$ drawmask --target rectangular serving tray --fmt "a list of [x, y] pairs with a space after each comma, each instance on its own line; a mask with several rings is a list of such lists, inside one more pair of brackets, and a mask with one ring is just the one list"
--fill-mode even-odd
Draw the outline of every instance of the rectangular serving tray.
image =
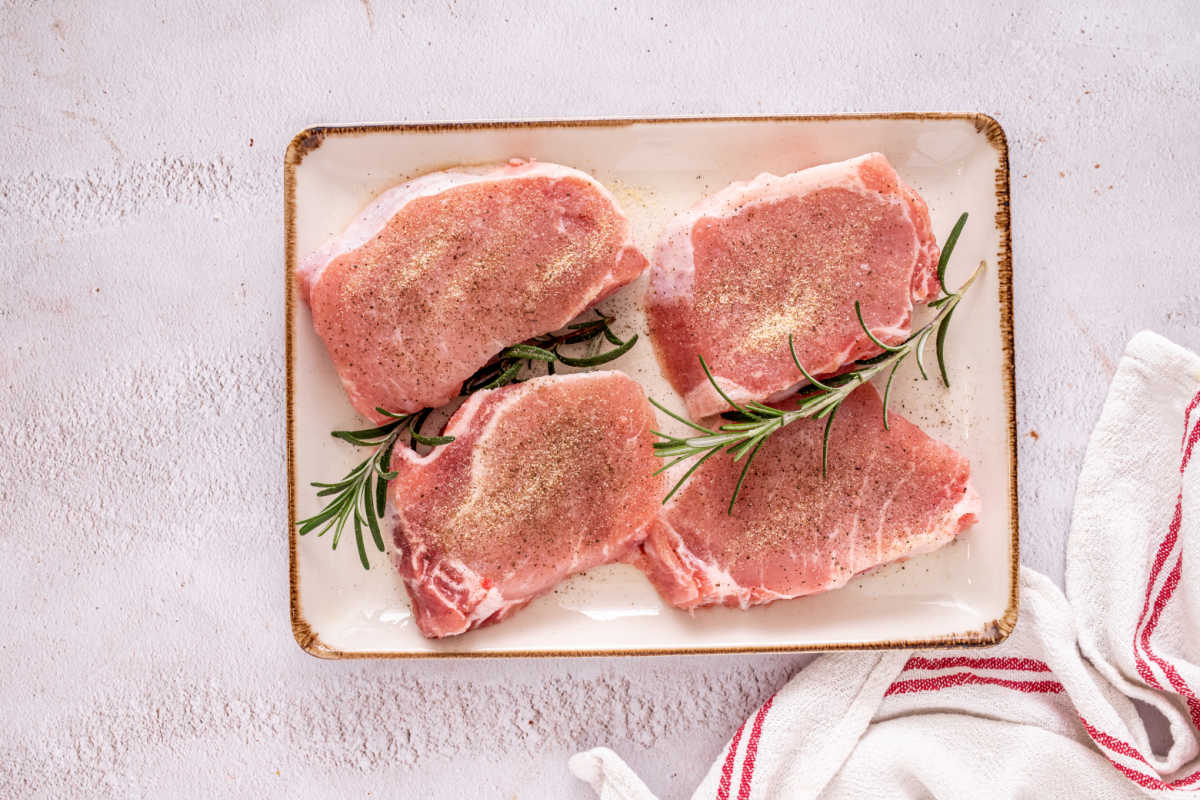
[[[970, 113], [908, 113], [819, 116], [634, 119], [318, 126], [299, 132], [287, 149], [284, 166], [285, 210], [286, 415], [288, 526], [292, 628], [300, 647], [318, 657], [587, 656], [985, 646], [1001, 642], [1015, 626], [1017, 611], [1018, 532], [1008, 161], [1005, 134], [994, 118]], [[309, 482], [340, 477], [366, 455], [328, 435], [332, 429], [366, 427], [348, 403], [291, 275], [298, 259], [341, 231], [366, 204], [387, 187], [437, 169], [523, 157], [566, 164], [589, 172], [613, 191], [633, 223], [636, 242], [648, 255], [662, 224], [709, 192], [765, 171], [779, 174], [879, 150], [928, 202], [939, 243], [963, 210], [971, 214], [949, 268], [947, 282], [955, 288], [982, 259], [988, 265], [981, 281], [964, 299], [946, 345], [952, 388], [919, 380], [911, 363], [898, 374], [892, 407], [968, 456], [983, 503], [982, 520], [946, 548], [855, 577], [843, 589], [744, 611], [721, 608], [685, 613], [665, 605], [638, 571], [627, 565], [607, 565], [568, 580], [503, 623], [439, 641], [426, 640], [415, 628], [400, 578], [386, 555], [372, 551], [373, 569], [361, 569], [350, 533], [335, 552], [327, 538], [298, 537], [295, 522], [321, 507]], [[682, 409], [659, 373], [648, 341], [612, 365], [640, 379], [652, 396]], [[619, 315], [618, 334], [645, 330], [639, 302], [645, 277], [601, 305]], [[917, 310], [914, 328], [928, 312]]]

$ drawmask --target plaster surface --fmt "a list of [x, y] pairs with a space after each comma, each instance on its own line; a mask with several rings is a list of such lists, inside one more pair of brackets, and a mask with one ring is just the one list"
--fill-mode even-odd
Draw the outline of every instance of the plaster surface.
[[790, 656], [456, 662], [319, 662], [298, 650], [288, 625], [283, 439], [282, 154], [292, 134], [311, 123], [336, 122], [933, 110], [987, 111], [1006, 127], [1011, 153], [1023, 560], [1059, 581], [1077, 469], [1116, 360], [1129, 336], [1145, 327], [1200, 349], [1200, 295], [1195, 244], [1200, 207], [1200, 14], [1190, 0], [1158, 4], [1152, 13], [1119, 3], [929, 3], [920, 14], [890, 3], [541, 2], [122, 3], [4, 3], [0, 14], [0, 342], [0, 773], [0, 796], [21, 798], [234, 797], [588, 798], [564, 766], [569, 754], [598, 743], [613, 746], [665, 797], [686, 796], [739, 720], [806, 661]]

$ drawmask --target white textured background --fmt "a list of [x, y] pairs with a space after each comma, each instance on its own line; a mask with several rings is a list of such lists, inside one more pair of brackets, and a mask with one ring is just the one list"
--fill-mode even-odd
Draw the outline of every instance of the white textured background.
[[1144, 326], [1200, 348], [1200, 7], [1192, 0], [1122, 8], [1117, 5], [929, 2], [919, 13], [888, 2], [737, 3], [399, 3], [371, 2], [96, 3], [4, 3], [0, 21], [0, 495], [0, 798], [198, 797], [586, 798], [564, 767], [568, 755], [591, 744], [611, 743], [667, 798], [687, 794], [735, 724], [804, 661], [788, 656], [626, 660], [325, 663], [300, 653], [288, 626], [283, 445], [282, 155], [292, 133], [317, 122], [914, 110], [986, 110], [1006, 127], [1011, 148], [1023, 560], [1058, 579], [1077, 470], [1115, 360], [1131, 334]]

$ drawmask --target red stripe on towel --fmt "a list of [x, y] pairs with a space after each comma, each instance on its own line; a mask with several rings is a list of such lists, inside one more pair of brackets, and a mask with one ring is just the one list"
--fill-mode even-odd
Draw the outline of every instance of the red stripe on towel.
[[1019, 671], [1042, 672], [1049, 672], [1051, 668], [1043, 662], [1035, 659], [1015, 657], [999, 657], [979, 658], [957, 657], [928, 658], [913, 656], [905, 665], [904, 669], [921, 669], [930, 670], [960, 667], [971, 667], [979, 669], [999, 669]]
[[1173, 664], [1159, 656], [1151, 649], [1149, 637], [1154, 630], [1167, 603], [1171, 598], [1180, 581], [1182, 566], [1182, 554], [1180, 554], [1156, 601], [1154, 611], [1143, 632], [1141, 639], [1143, 647], [1150, 659], [1161, 668], [1171, 685], [1186, 702], [1193, 725], [1200, 731], [1200, 699], [1175, 668]]
[[738, 800], [745, 800], [749, 797], [756, 759], [758, 745], [764, 720], [773, 702], [774, 694], [762, 705], [755, 718], [747, 745], [746, 752], [743, 764], [741, 782], [738, 795]]
[[1017, 681], [978, 675], [968, 672], [960, 672], [936, 677], [901, 680], [893, 683], [885, 693], [885, 697], [895, 694], [903, 694], [927, 691], [933, 691], [963, 685], [994, 685], [1027, 693], [1060, 693], [1064, 691], [1063, 686], [1056, 681]]
[[733, 768], [738, 746], [745, 727], [744, 721], [733, 736], [724, 762], [716, 796], [718, 800], [728, 800]]
[[[1158, 577], [1178, 539], [1182, 520], [1182, 486], [1177, 496], [1175, 511], [1166, 536], [1157, 550], [1145, 592], [1144, 604], [1135, 629], [1133, 648], [1136, 668], [1141, 678], [1149, 685], [1158, 688], [1163, 688], [1143, 656], [1142, 649], [1148, 646], [1148, 635], [1142, 632], [1142, 626], [1151, 607], [1151, 597]], [[1186, 408], [1181, 448], [1184, 452], [1180, 465], [1180, 473], [1183, 474], [1196, 440], [1200, 435], [1200, 418], [1194, 427], [1190, 426], [1192, 413], [1200, 406], [1200, 392], [1197, 392]], [[1189, 427], [1193, 428], [1189, 437]]]

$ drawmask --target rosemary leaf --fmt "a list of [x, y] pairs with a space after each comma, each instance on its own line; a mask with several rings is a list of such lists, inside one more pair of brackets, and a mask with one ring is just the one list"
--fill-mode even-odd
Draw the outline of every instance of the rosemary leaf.
[[364, 461], [359, 464], [348, 473], [343, 479], [342, 483], [347, 484], [351, 482], [351, 479], [360, 475], [368, 469], [368, 462]]
[[456, 440], [454, 436], [426, 436], [414, 433], [412, 436], [413, 441], [420, 444], [432, 447], [448, 444]]
[[713, 376], [703, 357], [700, 355], [699, 360], [705, 375], [720, 397], [735, 410], [751, 418], [757, 418], [757, 415], [748, 411], [731, 399], [719, 385]]
[[897, 360], [890, 372], [887, 380], [883, 397], [883, 423], [885, 430], [890, 430], [888, 414], [891, 390], [896, 373], [902, 361]]
[[691, 476], [706, 460], [720, 451], [718, 447], [710, 450], [697, 460], [680, 479], [668, 493], [664, 498], [663, 503], [665, 504]]
[[[363, 492], [363, 501], [365, 517], [377, 549], [382, 553], [385, 549], [377, 516], [374, 506], [374, 500], [376, 493], [371, 485], [372, 478], [368, 476], [366, 491]], [[377, 484], [381, 482], [377, 480]]]
[[373, 446], [379, 444], [378, 438], [389, 434], [399, 424], [399, 420], [378, 427], [355, 431], [332, 431], [330, 435], [358, 446]]
[[962, 230], [968, 218], [968, 214], [964, 211], [956, 222], [946, 240], [941, 252], [937, 269], [937, 274], [940, 286], [944, 288], [945, 272], [951, 255], [956, 245]]
[[833, 422], [837, 411], [840, 406], [834, 406], [828, 415], [823, 435], [822, 458], [822, 478], [827, 476], [829, 441]]
[[558, 344], [565, 345], [596, 341], [598, 335], [602, 335], [602, 328], [594, 323], [589, 323], [590, 327], [582, 328], [572, 333], [563, 336]]
[[413, 442], [430, 447], [434, 447], [450, 443], [454, 441], [456, 437], [443, 435], [437, 436], [425, 436], [420, 433], [420, 426], [428, 416], [431, 409], [425, 409], [420, 416], [415, 418], [409, 427], [409, 434]]
[[687, 444], [692, 447], [705, 448], [716, 446], [722, 447], [732, 441], [737, 441], [740, 437], [734, 433], [719, 433], [714, 435], [695, 437], [687, 440]]
[[364, 542], [361, 520], [356, 508], [353, 517], [353, 522], [354, 526], [357, 551], [361, 562], [364, 569], [370, 569], [370, 563], [367, 557]]
[[947, 388], [950, 386], [944, 353], [944, 346], [949, 322], [953, 315], [954, 306], [950, 310], [946, 315], [937, 333], [935, 343], [936, 355], [940, 373], [944, 384]]
[[680, 445], [674, 446], [669, 445], [664, 447], [655, 449], [655, 455], [661, 458], [670, 458], [681, 454], [694, 455], [696, 451], [692, 446], [685, 443]]
[[773, 432], [773, 428], [767, 428], [752, 438], [737, 445], [735, 449], [731, 450], [732, 459], [735, 463], [743, 458], [750, 450], [757, 450], [757, 448], [768, 435]]
[[519, 344], [507, 349], [502, 356], [502, 359], [509, 359], [513, 358], [525, 360], [534, 360], [552, 362], [556, 360], [556, 356], [554, 352], [538, 346], [529, 344]]
[[762, 425], [761, 421], [751, 421], [753, 422], [731, 423], [725, 424], [721, 426], [721, 431], [746, 431], [759, 429]]
[[727, 514], [731, 514], [751, 464], [765, 438], [760, 438], [755, 443], [740, 473], [729, 503]]
[[[933, 329], [927, 329], [922, 337], [918, 340], [915, 349], [915, 359], [918, 369], [923, 380], [928, 380], [928, 376], [924, 362], [924, 347], [929, 335]], [[943, 326], [946, 323], [944, 319]]]
[[650, 398], [650, 402], [659, 410], [680, 422], [706, 434], [715, 434], [715, 431], [698, 424], [675, 413], [670, 410], [652, 398]]
[[[332, 540], [331, 549], [336, 550], [340, 540], [351, 507], [344, 496], [340, 501], [340, 509], [333, 526], [334, 535]], [[349, 496], [352, 501], [354, 496]]]
[[355, 482], [356, 477], [360, 474], [367, 462], [362, 462], [344, 479], [337, 483], [331, 484], [316, 482], [312, 482], [310, 486], [321, 488], [342, 488]]
[[375, 470], [377, 474], [376, 488], [376, 510], [379, 517], [383, 517], [386, 501], [386, 494], [387, 482], [397, 474], [389, 471], [391, 455], [395, 444], [394, 440], [382, 449], [376, 460]]
[[893, 353], [902, 349], [903, 345], [897, 346], [891, 346], [884, 343], [875, 336], [866, 324], [861, 309], [861, 302], [855, 301], [854, 306], [857, 319], [862, 329], [870, 340], [874, 344], [887, 353]]
[[746, 407], [764, 416], [771, 417], [775, 417], [782, 416], [782, 412], [772, 407], [768, 406], [756, 401], [752, 401], [745, 404]]
[[557, 361], [569, 366], [578, 367], [588, 367], [597, 366], [614, 360], [629, 351], [638, 341], [637, 334], [614, 349], [590, 357], [580, 358], [572, 358], [557, 353]]
[[792, 334], [789, 334], [789, 348], [793, 362], [805, 378], [811, 385], [823, 390], [832, 391], [833, 387], [816, 379], [803, 367], [798, 358], [794, 346], [794, 338]]
[[488, 390], [500, 387], [512, 382], [519, 373], [522, 367], [522, 361], [513, 361], [494, 378], [486, 383], [472, 388], [468, 393], [473, 393], [476, 391]]
[[335, 501], [317, 514], [300, 522], [299, 535], [305, 535], [315, 529], [335, 515], [339, 511], [339, 507]]
[[693, 456], [690, 452], [689, 452], [678, 457], [661, 467], [652, 474], [656, 476], [666, 471]]

